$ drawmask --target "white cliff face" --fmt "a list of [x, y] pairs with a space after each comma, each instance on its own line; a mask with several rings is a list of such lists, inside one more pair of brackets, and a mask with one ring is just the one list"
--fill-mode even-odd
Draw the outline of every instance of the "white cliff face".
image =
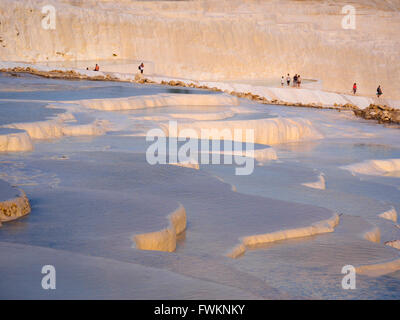
[[248, 247], [285, 240], [306, 237], [327, 233], [334, 232], [335, 227], [339, 224], [340, 219], [337, 214], [333, 214], [331, 218], [311, 224], [310, 226], [292, 229], [276, 231], [271, 233], [247, 236], [240, 239], [241, 243], [232, 249], [231, 251], [227, 253], [227, 256], [231, 258], [238, 258], [246, 252], [246, 247]]
[[10, 133], [0, 134], [0, 152], [12, 152], [29, 151], [33, 150], [33, 144], [30, 137], [28, 133], [26, 132], [20, 131], [22, 132]]
[[[271, 119], [237, 120], [227, 121], [196, 121], [188, 123], [178, 123], [177, 127], [178, 131], [176, 132], [178, 137], [183, 138], [187, 137], [195, 139], [201, 138], [204, 139], [218, 140], [226, 136], [234, 141], [270, 145], [293, 142], [322, 139], [323, 137], [315, 128], [311, 121], [298, 118], [273, 118]], [[160, 124], [166, 135], [172, 137], [176, 134], [171, 130], [167, 124]], [[250, 136], [246, 130], [251, 130], [255, 136]], [[236, 134], [235, 130], [239, 130]]]
[[0, 134], [0, 152], [18, 152], [31, 151], [34, 149], [32, 140], [40, 140], [60, 138], [66, 136], [96, 136], [104, 134], [107, 130], [106, 130], [107, 122], [97, 121], [88, 124], [74, 125], [67, 125], [60, 119], [56, 120], [52, 120], [26, 123], [17, 123], [6, 125], [5, 128], [17, 129], [21, 131], [16, 133]]
[[216, 95], [194, 94], [187, 95], [181, 94], [159, 94], [155, 95], [141, 96], [115, 99], [94, 99], [81, 101], [80, 104], [88, 108], [108, 111], [129, 110], [164, 107], [171, 106], [215, 106], [238, 105], [239, 103], [238, 98], [225, 95]]
[[176, 236], [182, 233], [186, 228], [186, 209], [181, 205], [177, 209], [168, 216], [169, 222], [169, 226], [159, 231], [135, 235], [133, 239], [135, 243], [137, 249], [144, 250], [151, 250], [171, 252], [175, 251], [176, 247]]
[[[374, 95], [378, 83], [383, 86], [385, 97], [400, 100], [400, 90], [397, 84], [400, 74], [400, 38], [398, 32], [400, 25], [399, 3], [391, 1], [352, 1], [357, 13], [355, 30], [342, 29], [342, 7], [349, 4], [343, 1], [276, 1], [202, 0], [186, 2], [157, 2], [73, 0], [29, 1], [2, 0], [0, 4], [0, 60], [30, 62], [127, 59], [146, 62], [145, 72], [203, 80], [240, 79], [278, 79], [285, 74], [301, 73], [302, 78], [322, 79], [325, 90], [349, 92], [356, 81], [361, 95]], [[46, 14], [41, 13], [42, 6], [50, 4], [56, 8], [56, 30], [44, 30], [41, 25], [42, 19]]]

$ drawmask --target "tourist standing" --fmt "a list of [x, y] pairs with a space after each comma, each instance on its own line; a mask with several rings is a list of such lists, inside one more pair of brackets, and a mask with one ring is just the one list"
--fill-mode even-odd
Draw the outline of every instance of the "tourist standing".
[[285, 81], [284, 76], [282, 76], [281, 81], [281, 85], [283, 88]]
[[144, 71], [144, 65], [145, 64], [141, 63], [138, 68], [140, 71], [142, 75]]
[[357, 85], [355, 82], [353, 85], [353, 94], [355, 95], [357, 91]]
[[286, 81], [287, 79], [287, 86], [290, 86], [291, 78], [289, 72], [287, 75]]
[[293, 86], [296, 87], [297, 85], [297, 83], [298, 77], [296, 73], [293, 78]]
[[380, 85], [379, 85], [377, 89], [377, 93], [376, 93], [378, 98], [380, 98], [380, 97], [383, 93], [383, 92]]

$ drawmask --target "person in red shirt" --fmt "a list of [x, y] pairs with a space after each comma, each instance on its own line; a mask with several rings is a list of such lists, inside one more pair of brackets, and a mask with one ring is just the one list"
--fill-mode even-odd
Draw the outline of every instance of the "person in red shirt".
[[355, 95], [357, 91], [357, 85], [355, 82], [353, 85], [353, 94]]
[[96, 64], [94, 71], [99, 71], [99, 66], [100, 65]]

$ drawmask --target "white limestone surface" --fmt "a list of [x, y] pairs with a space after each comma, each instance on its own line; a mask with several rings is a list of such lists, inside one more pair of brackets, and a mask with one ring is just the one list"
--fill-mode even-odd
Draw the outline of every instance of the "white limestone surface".
[[131, 70], [132, 61], [146, 61], [145, 72], [202, 80], [275, 78], [277, 83], [282, 75], [300, 73], [303, 78], [321, 79], [325, 90], [350, 92], [353, 83], [358, 82], [360, 95], [374, 96], [377, 84], [383, 85], [385, 96], [400, 100], [400, 92], [397, 84], [400, 72], [399, 52], [400, 42], [397, 31], [400, 26], [399, 3], [391, 1], [357, 0], [351, 2], [357, 13], [356, 29], [343, 29], [342, 22], [345, 17], [341, 9], [350, 3], [343, 1], [296, 1], [292, 0], [266, 1], [220, 0], [174, 1], [100, 1], [50, 0], [45, 4], [54, 6], [57, 13], [56, 27], [53, 31], [42, 27], [42, 2], [2, 0], [0, 4], [2, 42], [0, 48], [0, 56], [7, 61], [47, 62], [52, 61], [92, 61], [115, 60], [116, 71], [123, 71], [120, 60], [128, 60], [126, 71]]
[[353, 164], [342, 167], [342, 169], [348, 170], [354, 174], [360, 174], [378, 176], [389, 175], [394, 172], [400, 171], [400, 159], [387, 159], [383, 160], [367, 160], [360, 163]]

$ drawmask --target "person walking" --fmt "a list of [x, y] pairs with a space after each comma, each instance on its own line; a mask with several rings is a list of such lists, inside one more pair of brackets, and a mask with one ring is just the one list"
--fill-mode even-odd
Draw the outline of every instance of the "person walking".
[[355, 82], [353, 85], [353, 94], [355, 95], [357, 91], [357, 85]]
[[140, 71], [142, 75], [144, 71], [144, 65], [145, 64], [141, 63], [138, 68]]
[[296, 73], [293, 78], [293, 87], [296, 87], [297, 85], [297, 81], [298, 77]]
[[284, 76], [282, 76], [281, 81], [281, 85], [283, 88], [285, 81]]
[[376, 94], [379, 99], [380, 97], [383, 93], [383, 92], [380, 85], [379, 85], [377, 89], [377, 93]]

